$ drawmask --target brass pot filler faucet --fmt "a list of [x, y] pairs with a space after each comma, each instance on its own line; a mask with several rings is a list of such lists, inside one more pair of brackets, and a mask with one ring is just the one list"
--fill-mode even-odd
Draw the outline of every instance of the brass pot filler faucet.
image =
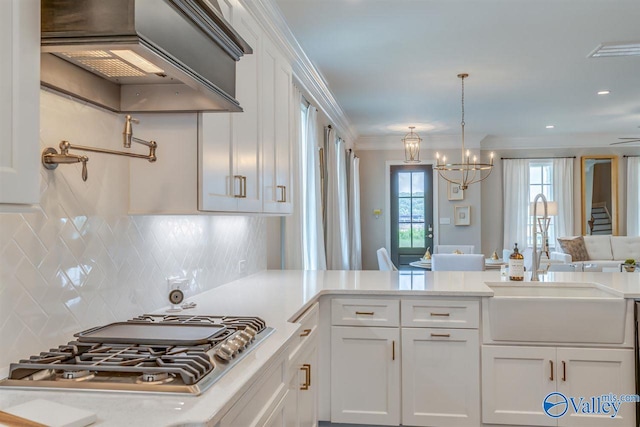
[[88, 156], [68, 153], [70, 149], [84, 151], [125, 156], [129, 157], [145, 159], [151, 162], [157, 161], [156, 154], [157, 143], [154, 141], [147, 141], [133, 136], [132, 123], [138, 123], [140, 122], [136, 119], [126, 114], [123, 135], [123, 145], [126, 149], [131, 147], [131, 142], [135, 142], [149, 147], [149, 155], [100, 148], [74, 145], [67, 141], [62, 141], [59, 146], [60, 148], [60, 153], [53, 147], [46, 148], [42, 153], [42, 163], [46, 169], [53, 170], [57, 168], [59, 164], [63, 164], [82, 163], [82, 178], [85, 182], [88, 177], [87, 166]]

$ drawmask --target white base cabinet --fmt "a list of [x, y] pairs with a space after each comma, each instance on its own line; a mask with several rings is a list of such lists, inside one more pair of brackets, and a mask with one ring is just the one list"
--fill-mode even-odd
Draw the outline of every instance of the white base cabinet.
[[331, 333], [331, 421], [335, 423], [351, 423], [375, 425], [400, 425], [400, 364], [399, 329], [379, 327], [349, 327], [333, 326]]
[[561, 392], [567, 399], [574, 398], [577, 404], [581, 396], [589, 400], [593, 396], [599, 396], [611, 393], [618, 394], [635, 394], [634, 365], [634, 351], [629, 349], [538, 347], [528, 346], [501, 346], [485, 345], [482, 349], [482, 394], [483, 398], [482, 419], [484, 423], [496, 424], [536, 426], [570, 426], [583, 427], [622, 426], [631, 427], [635, 425], [635, 403], [622, 403], [617, 416], [587, 414], [574, 411], [571, 401], [567, 404], [567, 414], [557, 418], [550, 417], [543, 411], [543, 399], [551, 392]]
[[285, 426], [287, 408], [291, 401], [292, 395], [288, 387], [288, 373], [286, 352], [264, 369], [264, 373], [234, 405], [220, 421], [217, 427], [240, 427]]
[[479, 398], [480, 388], [479, 335], [478, 330], [423, 328], [402, 328], [402, 425], [427, 426], [478, 427], [480, 420], [480, 403]]
[[300, 331], [297, 338], [290, 343], [289, 364], [289, 389], [293, 396], [287, 418], [287, 426], [294, 427], [316, 427], [318, 420], [318, 402], [319, 396], [318, 377], [318, 337], [319, 305], [317, 302], [295, 321], [301, 324]]
[[350, 423], [368, 425], [385, 425], [477, 427], [480, 423], [480, 399], [479, 320], [479, 302], [475, 300], [414, 299], [334, 298], [331, 305], [331, 421], [335, 423]]

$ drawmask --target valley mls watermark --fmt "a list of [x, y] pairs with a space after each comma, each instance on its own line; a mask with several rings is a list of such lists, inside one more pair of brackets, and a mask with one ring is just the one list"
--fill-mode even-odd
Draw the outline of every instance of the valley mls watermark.
[[622, 404], [631, 402], [634, 403], [640, 402], [640, 396], [636, 395], [616, 395], [612, 393], [589, 397], [567, 397], [563, 394], [558, 392], [552, 392], [545, 397], [542, 404], [544, 412], [550, 417], [555, 418], [559, 418], [571, 411], [576, 414], [593, 415], [605, 415], [615, 419]]

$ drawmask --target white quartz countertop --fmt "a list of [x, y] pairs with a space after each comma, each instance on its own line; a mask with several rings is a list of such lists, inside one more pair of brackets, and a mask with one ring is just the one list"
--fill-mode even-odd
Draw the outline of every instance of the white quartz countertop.
[[[409, 272], [345, 271], [306, 272], [298, 271], [264, 271], [189, 298], [199, 305], [194, 309], [188, 310], [185, 314], [234, 315], [260, 316], [276, 331], [251, 352], [207, 391], [199, 396], [192, 396], [115, 392], [55, 391], [0, 389], [0, 410], [34, 399], [44, 399], [95, 412], [98, 420], [95, 425], [106, 426], [130, 426], [203, 425], [217, 420], [247, 388], [250, 381], [258, 375], [261, 367], [277, 356], [300, 326], [291, 322], [322, 295], [409, 296], [490, 297], [494, 293], [484, 282], [505, 281], [498, 271], [472, 272], [437, 272], [419, 271]], [[545, 281], [595, 283], [613, 290], [625, 298], [640, 298], [640, 273], [565, 273], [545, 274]]]

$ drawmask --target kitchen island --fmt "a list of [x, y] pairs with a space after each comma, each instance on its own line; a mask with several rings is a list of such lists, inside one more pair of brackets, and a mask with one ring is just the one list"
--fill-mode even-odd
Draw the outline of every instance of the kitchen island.
[[[261, 317], [276, 331], [201, 396], [191, 396], [117, 392], [55, 391], [0, 389], [0, 410], [34, 399], [44, 399], [95, 412], [98, 419], [95, 425], [106, 426], [216, 425], [261, 374], [263, 369], [279, 357], [299, 334], [301, 326], [292, 322], [324, 296], [345, 297], [410, 297], [414, 299], [446, 296], [448, 300], [490, 297], [495, 293], [485, 282], [498, 282], [502, 280], [499, 272], [422, 272], [404, 277], [397, 272], [362, 271], [337, 271], [315, 272], [287, 271], [265, 271], [194, 296], [188, 300], [198, 303], [196, 308], [188, 310], [185, 314], [246, 315]], [[596, 283], [625, 299], [640, 299], [640, 274], [620, 273], [563, 273], [548, 273], [545, 278], [552, 282]], [[329, 351], [320, 346], [319, 352]]]

